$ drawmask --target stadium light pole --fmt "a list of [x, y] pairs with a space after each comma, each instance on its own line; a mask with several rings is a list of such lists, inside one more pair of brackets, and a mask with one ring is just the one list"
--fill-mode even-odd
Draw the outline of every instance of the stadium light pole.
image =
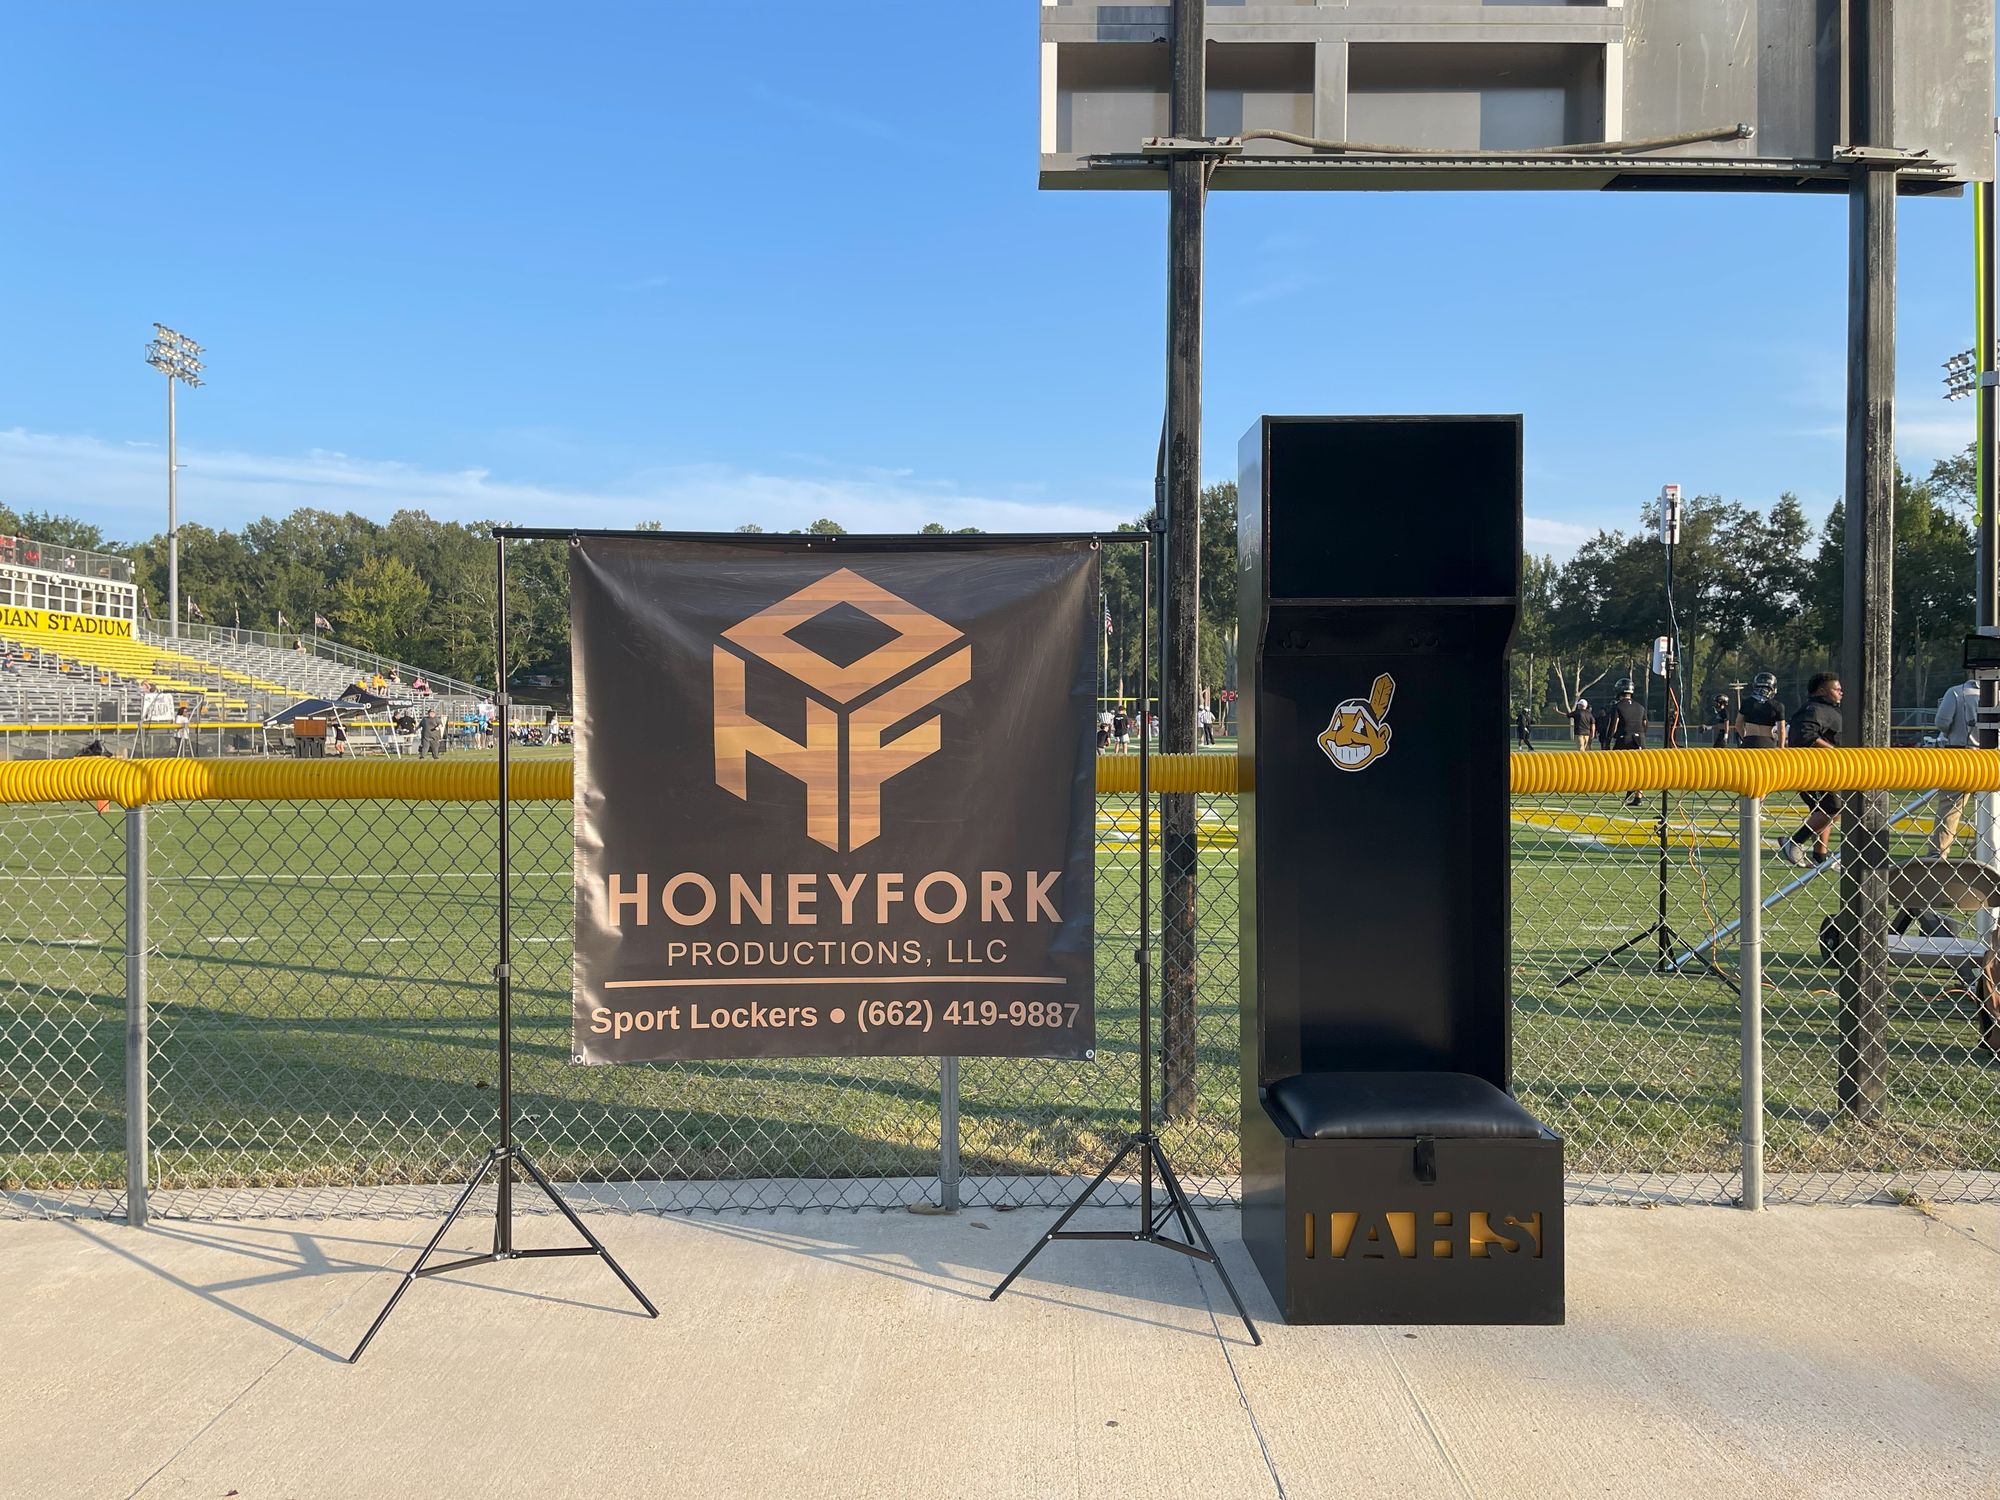
[[200, 376], [204, 366], [199, 357], [203, 348], [186, 336], [155, 322], [155, 336], [146, 348], [146, 363], [167, 376], [168, 447], [169, 638], [178, 638], [179, 627], [176, 431], [175, 426], [175, 385], [177, 381], [196, 388], [204, 384]]

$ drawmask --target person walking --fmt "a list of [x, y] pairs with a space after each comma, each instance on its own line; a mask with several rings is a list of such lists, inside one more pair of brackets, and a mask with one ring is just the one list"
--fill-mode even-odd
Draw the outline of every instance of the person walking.
[[[1790, 719], [1787, 738], [1792, 747], [1837, 749], [1842, 729], [1841, 703], [1844, 689], [1837, 674], [1824, 672], [1813, 675], [1808, 684], [1808, 699]], [[1832, 791], [1809, 791], [1800, 793], [1809, 813], [1805, 822], [1781, 844], [1778, 852], [1787, 864], [1802, 868], [1824, 862], [1828, 857], [1828, 837], [1832, 822], [1839, 816], [1839, 793]]]
[[441, 757], [442, 725], [435, 707], [427, 707], [421, 717], [418, 728], [418, 753], [420, 759], [426, 757], [436, 759]]
[[[1648, 718], [1646, 708], [1634, 698], [1634, 685], [1630, 679], [1620, 679], [1616, 685], [1617, 698], [1609, 710], [1613, 743], [1611, 748], [1622, 750], [1635, 750], [1644, 748]], [[1637, 790], [1628, 792], [1624, 802], [1628, 806], [1640, 806], [1641, 800]]]
[[1615, 714], [1612, 706], [1606, 705], [1595, 708], [1595, 728], [1599, 747], [1604, 750], [1610, 750], [1613, 746], [1615, 723]]
[[1784, 706], [1776, 697], [1777, 678], [1766, 670], [1755, 675], [1749, 692], [1742, 701], [1735, 716], [1735, 731], [1741, 748], [1783, 748], [1786, 738], [1786, 714]]
[[1568, 715], [1571, 734], [1576, 742], [1576, 748], [1580, 753], [1589, 750], [1593, 729], [1593, 717], [1588, 698], [1577, 697]]
[[1717, 693], [1712, 702], [1711, 710], [1712, 748], [1726, 748], [1729, 743], [1732, 716], [1728, 696], [1723, 693]]
[[1213, 747], [1216, 743], [1214, 730], [1215, 716], [1205, 703], [1197, 711], [1197, 723], [1201, 733], [1203, 745]]
[[1524, 749], [1532, 751], [1534, 747], [1532, 739], [1532, 723], [1527, 706], [1519, 706], [1517, 710], [1514, 723], [1517, 745]]
[[[1967, 679], [1944, 692], [1935, 712], [1932, 744], [1954, 748], [1974, 747], [1978, 700], [1977, 678], [1968, 672]], [[1940, 788], [1935, 794], [1933, 806], [1933, 828], [1930, 844], [1932, 854], [1940, 859], [1949, 857], [1961, 821], [1968, 793]]]

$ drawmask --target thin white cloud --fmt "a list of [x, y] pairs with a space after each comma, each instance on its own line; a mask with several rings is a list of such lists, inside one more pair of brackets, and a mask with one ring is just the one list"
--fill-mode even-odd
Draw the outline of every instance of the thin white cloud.
[[1947, 408], [1950, 414], [1918, 419], [1898, 417], [1895, 426], [1896, 444], [1907, 460], [1912, 454], [1928, 458], [1945, 457], [1960, 451], [1973, 440], [1975, 433], [1975, 415], [1970, 402], [1959, 408]]
[[838, 105], [827, 103], [796, 94], [781, 92], [763, 84], [757, 84], [749, 91], [754, 102], [790, 115], [817, 128], [901, 144], [910, 143], [906, 135], [883, 119]]
[[[766, 473], [720, 464], [670, 466], [643, 470], [602, 488], [562, 487], [511, 481], [480, 467], [448, 471], [323, 451], [294, 455], [265, 455], [182, 446], [179, 494], [182, 521], [231, 530], [259, 516], [281, 516], [301, 507], [354, 512], [385, 522], [395, 511], [413, 507], [443, 520], [620, 527], [655, 520], [670, 529], [711, 530], [753, 522], [773, 531], [801, 528], [825, 516], [856, 532], [912, 532], [929, 522], [1011, 532], [1109, 529], [1130, 516], [1119, 497], [1052, 502], [1028, 484], [1017, 494], [970, 493], [947, 481], [922, 479], [907, 469], [887, 465], [806, 475]], [[163, 526], [163, 455], [157, 447], [17, 429], [0, 430], [0, 499], [18, 510], [43, 510], [80, 517], [122, 541], [156, 534]]]
[[[657, 520], [669, 529], [724, 530], [752, 521], [774, 532], [802, 528], [825, 516], [856, 532], [909, 533], [930, 522], [1001, 532], [1110, 530], [1135, 514], [1127, 497], [1110, 492], [1090, 501], [1051, 500], [1040, 483], [1023, 483], [1011, 493], [970, 493], [949, 482], [923, 479], [905, 466], [870, 466], [842, 471], [824, 460], [811, 464], [816, 473], [767, 473], [724, 464], [679, 465], [640, 470], [602, 489], [570, 488], [509, 481], [477, 466], [448, 471], [324, 450], [278, 456], [183, 447], [179, 498], [181, 520], [223, 530], [307, 507], [386, 520], [400, 509], [419, 509], [440, 520], [621, 527]], [[0, 430], [0, 499], [14, 508], [72, 515], [100, 526], [116, 541], [135, 541], [164, 529], [163, 454], [158, 446], [17, 429]], [[1597, 527], [1530, 516], [1524, 526], [1528, 546], [1565, 554], [1595, 534]]]
[[1268, 279], [1234, 293], [1230, 298], [1231, 305], [1239, 309], [1247, 309], [1283, 300], [1290, 300], [1312, 290], [1320, 284], [1320, 278], [1313, 273], [1297, 271], [1275, 273]]
[[1527, 546], [1550, 551], [1569, 552], [1595, 536], [1600, 528], [1527, 515], [1523, 522], [1524, 539]]

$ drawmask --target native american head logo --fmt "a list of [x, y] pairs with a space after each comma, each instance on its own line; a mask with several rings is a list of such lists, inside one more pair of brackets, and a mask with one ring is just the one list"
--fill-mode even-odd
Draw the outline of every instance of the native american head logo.
[[1388, 752], [1392, 733], [1386, 719], [1396, 689], [1393, 677], [1386, 673], [1376, 676], [1368, 699], [1352, 698], [1338, 704], [1327, 727], [1318, 737], [1318, 744], [1337, 768], [1349, 772], [1363, 770]]

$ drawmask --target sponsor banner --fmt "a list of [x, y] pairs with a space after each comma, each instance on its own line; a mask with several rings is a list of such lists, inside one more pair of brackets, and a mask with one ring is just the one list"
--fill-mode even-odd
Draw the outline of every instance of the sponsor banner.
[[0, 606], [0, 629], [23, 630], [83, 637], [111, 637], [129, 639], [133, 637], [133, 624], [127, 620], [52, 611], [36, 608]]
[[824, 1055], [1015, 1055], [1080, 1058], [1093, 1052], [1094, 709], [1099, 555], [1090, 541], [927, 544], [623, 537], [579, 539], [571, 548], [572, 641], [576, 711], [574, 1055], [581, 1062]]

